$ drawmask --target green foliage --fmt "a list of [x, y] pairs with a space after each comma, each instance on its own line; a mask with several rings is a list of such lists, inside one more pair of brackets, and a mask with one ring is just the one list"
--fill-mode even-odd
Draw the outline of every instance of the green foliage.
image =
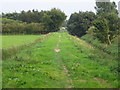
[[67, 27], [68, 25], [68, 30], [70, 34], [78, 36], [82, 36], [86, 34], [86, 32], [91, 25], [92, 27], [92, 22], [95, 18], [95, 14], [92, 12], [78, 12], [80, 13], [75, 13], [71, 15], [69, 20], [68, 23]]
[[[26, 11], [28, 12], [23, 11], [20, 13], [10, 13], [4, 14], [3, 12], [2, 16], [3, 14], [3, 18], [9, 18], [7, 19], [3, 19], [3, 23], [5, 24], [18, 23], [22, 21], [27, 23], [29, 23], [24, 25], [29, 27], [26, 27], [26, 29], [25, 33], [31, 34], [32, 33], [33, 33], [35, 29], [38, 29], [34, 32], [36, 33], [43, 33], [43, 34], [45, 33], [58, 31], [60, 27], [66, 18], [66, 16], [64, 12], [63, 12], [59, 9], [54, 8], [49, 11], [42, 11], [40, 12], [36, 10], [36, 11], [34, 10], [30, 11], [32, 10]], [[13, 27], [11, 28], [14, 28], [14, 26], [12, 25]], [[14, 20], [9, 20], [12, 19]], [[39, 23], [41, 24], [38, 24]]]
[[61, 10], [54, 8], [52, 9], [46, 13], [45, 13], [43, 17], [43, 21], [42, 21], [45, 25], [46, 27], [47, 25], [47, 29], [51, 32], [54, 32], [59, 30], [60, 27], [66, 18], [66, 16]]
[[40, 19], [43, 14], [42, 15], [42, 11], [41, 13], [36, 10], [37, 11], [33, 10], [32, 11], [30, 10], [28, 11], [24, 12], [26, 11], [21, 11], [21, 13], [13, 12], [15, 13], [8, 13], [4, 14], [3, 12], [2, 17], [4, 18], [13, 19], [14, 20], [18, 20], [29, 23], [35, 22], [36, 23], [40, 23], [41, 22]]
[[25, 27], [25, 33], [28, 34], [44, 34], [48, 33], [45, 29], [44, 25], [41, 23], [29, 23], [31, 24], [26, 24]]
[[108, 25], [110, 30], [109, 35], [110, 33], [110, 38], [111, 40], [118, 36], [120, 29], [120, 19], [117, 14], [116, 14], [112, 12], [111, 13], [105, 14], [103, 17], [107, 18], [105, 19], [108, 20]]
[[2, 33], [5, 34], [44, 34], [49, 32], [47, 31], [46, 30], [44, 26], [44, 24], [40, 23], [26, 23], [21, 21], [9, 19], [3, 18], [2, 29]]
[[96, 29], [96, 27], [95, 26], [91, 26], [88, 30], [87, 32], [86, 30], [86, 33], [91, 35], [94, 36]]
[[22, 21], [10, 19], [4, 18], [2, 18], [2, 24], [13, 24], [20, 23], [24, 23]]
[[102, 42], [109, 44], [111, 44], [112, 43], [114, 38], [117, 37], [120, 29], [120, 18], [118, 18], [118, 16], [114, 13], [108, 13], [105, 15], [100, 15], [102, 16], [99, 15], [97, 19], [93, 21], [93, 25], [97, 28], [95, 31], [96, 35], [94, 36], [96, 37]]
[[98, 19], [93, 22], [93, 24], [97, 29], [95, 31], [95, 36], [101, 41], [107, 43], [109, 43], [109, 34], [110, 30], [109, 32], [108, 21], [104, 18], [100, 18]]
[[92, 46], [97, 48], [103, 51], [104, 52], [109, 54], [115, 57], [116, 58], [118, 58], [118, 37], [115, 38], [113, 43], [110, 45], [104, 44], [106, 43], [102, 43], [97, 39], [99, 38], [95, 38], [93, 35], [89, 34], [87, 34], [81, 37], [81, 39], [85, 40], [87, 42], [92, 45]]
[[118, 14], [118, 12], [116, 8], [117, 8], [117, 6], [115, 2], [96, 2], [96, 4], [95, 8], [97, 12], [97, 14], [102, 14], [100, 15], [111, 12]]
[[86, 34], [86, 33], [90, 34], [95, 38], [97, 38], [100, 42], [105, 43], [110, 45], [110, 44], [114, 42], [114, 38], [118, 37], [120, 29], [120, 18], [118, 16], [118, 11], [117, 11], [115, 2], [96, 2], [96, 6], [95, 8], [97, 12], [96, 16], [93, 12], [83, 12], [75, 13], [71, 15], [67, 26], [68, 26], [68, 30], [70, 34], [75, 35], [79, 37], [80, 37]]
[[96, 2], [96, 6], [95, 8], [97, 12], [97, 19], [93, 22], [95, 27], [98, 28], [94, 31], [96, 32], [96, 36], [94, 37], [97, 37], [100, 41], [105, 43], [110, 44], [112, 43], [115, 37], [117, 37], [120, 29], [120, 18], [118, 16], [118, 12], [116, 8], [117, 7], [115, 3], [116, 2]]

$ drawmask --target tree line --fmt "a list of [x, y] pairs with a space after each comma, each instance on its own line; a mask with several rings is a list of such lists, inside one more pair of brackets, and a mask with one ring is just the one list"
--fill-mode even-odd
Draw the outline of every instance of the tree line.
[[75, 35], [79, 37], [80, 37], [86, 34], [90, 34], [95, 38], [96, 38], [102, 42], [105, 43], [110, 44], [114, 41], [112, 40], [117, 37], [119, 33], [120, 29], [120, 18], [118, 16], [118, 12], [116, 8], [117, 7], [115, 3], [116, 2], [96, 2], [96, 4], [95, 9], [97, 13], [96, 14], [92, 12], [84, 12], [80, 11], [79, 13], [74, 13], [71, 15], [67, 25], [69, 33], [73, 35]]
[[24, 12], [26, 11], [23, 11], [19, 13], [16, 12], [12, 13], [2, 13], [3, 20], [2, 25], [3, 28], [2, 33], [5, 34], [46, 34], [46, 33], [58, 31], [60, 27], [66, 18], [66, 16], [64, 12], [63, 12], [59, 9], [54, 8], [48, 11], [43, 11], [43, 10], [39, 12], [38, 10], [31, 10]]

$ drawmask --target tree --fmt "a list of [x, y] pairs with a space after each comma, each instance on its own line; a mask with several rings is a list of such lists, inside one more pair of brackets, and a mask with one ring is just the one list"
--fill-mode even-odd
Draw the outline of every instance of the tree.
[[95, 32], [97, 34], [95, 35], [101, 42], [111, 44], [110, 36], [110, 32], [108, 24], [108, 21], [104, 18], [100, 18], [96, 19], [93, 23], [96, 28], [97, 28]]
[[2, 33], [5, 34], [43, 34], [47, 33], [46, 29], [43, 28], [45, 28], [43, 24], [41, 23], [26, 23], [21, 21], [9, 19], [3, 18], [2, 22], [3, 20], [2, 27]]
[[114, 13], [118, 14], [118, 12], [116, 8], [117, 8], [117, 4], [116, 6], [115, 2], [96, 2], [96, 7], [95, 8], [97, 12], [97, 14], [105, 14], [110, 12], [114, 12]]
[[61, 28], [60, 27], [66, 18], [65, 12], [64, 14], [61, 10], [54, 8], [52, 9], [50, 10], [52, 11], [48, 11], [48, 15], [49, 15], [52, 21], [50, 24], [50, 30], [53, 31], [57, 31]]
[[119, 29], [120, 31], [120, 18], [118, 17], [119, 16], [112, 12], [110, 13], [109, 13], [103, 16], [107, 19], [105, 20], [108, 20], [108, 25], [110, 30], [110, 34], [109, 32], [110, 35], [110, 38], [111, 40], [117, 36], [118, 34]]
[[33, 8], [33, 10], [29, 10], [25, 12], [25, 11], [20, 12], [22, 13], [11, 13], [3, 14], [3, 17], [6, 18], [10, 19], [17, 20], [28, 23], [42, 23], [43, 26], [43, 23], [46, 28], [44, 28], [45, 30], [45, 32], [53, 32], [58, 31], [60, 27], [66, 18], [66, 16], [64, 12], [63, 12], [59, 9], [54, 8], [49, 11], [43, 11], [43, 10], [39, 12], [38, 10], [34, 10]]
[[70, 34], [75, 35], [80, 37], [86, 34], [86, 32], [91, 25], [92, 27], [92, 22], [96, 17], [94, 13], [92, 12], [81, 12], [77, 13], [73, 13], [70, 17], [69, 22], [68, 20], [68, 24], [67, 27], [68, 25], [68, 30]]
[[[97, 12], [97, 18], [94, 22], [94, 26], [97, 28], [96, 33], [97, 38], [101, 41], [105, 43], [106, 42], [107, 44], [111, 44], [112, 43], [114, 38], [118, 36], [118, 33], [120, 29], [120, 18], [118, 16], [118, 11], [117, 11], [115, 2], [96, 2], [96, 6], [95, 8]], [[102, 20], [104, 21], [101, 21]]]
[[53, 32], [58, 31], [60, 27], [66, 18], [65, 12], [64, 14], [61, 10], [54, 8], [49, 11], [45, 13], [44, 14], [42, 18], [42, 22], [44, 23], [47, 28], [49, 32]]

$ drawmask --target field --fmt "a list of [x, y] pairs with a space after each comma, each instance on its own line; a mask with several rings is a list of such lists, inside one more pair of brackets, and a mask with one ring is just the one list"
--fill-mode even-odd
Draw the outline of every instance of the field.
[[[117, 60], [112, 56], [94, 47], [87, 43], [83, 40], [76, 37], [70, 35], [66, 32], [58, 32], [54, 33], [51, 33], [42, 38], [44, 36], [41, 36], [39, 40], [35, 43], [32, 45], [21, 50], [14, 55], [13, 55], [9, 58], [4, 58], [3, 63], [3, 78], [2, 82], [3, 84], [3, 88], [114, 88], [118, 87], [118, 77], [117, 70], [116, 70], [118, 65]], [[3, 44], [4, 48], [7, 48], [13, 46], [13, 40], [9, 40], [4, 42], [4, 38], [6, 39], [3, 35]], [[28, 36], [29, 38], [28, 43], [39, 37], [40, 36], [33, 36], [35, 37]], [[17, 45], [21, 45], [24, 43], [19, 43], [21, 44], [17, 44]], [[5, 45], [5, 43], [8, 44], [10, 43], [10, 45]], [[17, 40], [17, 38], [14, 42], [15, 44]], [[26, 37], [21, 37], [23, 38], [27, 37], [25, 36]]]
[[31, 43], [36, 39], [40, 37], [40, 35], [2, 35], [2, 48], [9, 48], [15, 46], [20, 46], [26, 44]]

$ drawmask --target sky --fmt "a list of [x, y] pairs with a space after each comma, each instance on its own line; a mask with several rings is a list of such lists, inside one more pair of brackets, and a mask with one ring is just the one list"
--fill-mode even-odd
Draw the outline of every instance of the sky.
[[[15, 12], [21, 12], [19, 11], [26, 10], [24, 11], [35, 9], [35, 10], [37, 9], [38, 11], [45, 10], [49, 10], [53, 8], [57, 8], [62, 10], [68, 17], [68, 19], [70, 15], [75, 12], [84, 11], [91, 11], [95, 12], [94, 5], [95, 7], [95, 0], [88, 0], [90, 1], [86, 0], [1, 0], [0, 3], [1, 1], [0, 9], [0, 13], [2, 12], [6, 13], [13, 12], [17, 11]], [[115, 1], [118, 6], [118, 3], [120, 0], [109, 0], [111, 1]]]

